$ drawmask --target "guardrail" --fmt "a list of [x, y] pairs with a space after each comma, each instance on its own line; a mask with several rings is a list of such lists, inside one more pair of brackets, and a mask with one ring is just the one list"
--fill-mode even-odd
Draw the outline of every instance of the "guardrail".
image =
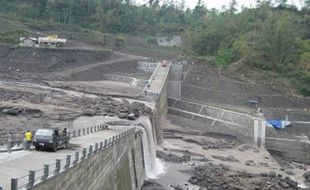
[[13, 139], [9, 139], [5, 141], [0, 141], [0, 153], [7, 152], [9, 152], [23, 150], [23, 140], [21, 139], [11, 140]]
[[123, 132], [122, 132], [117, 135], [112, 136], [112, 137], [96, 143], [95, 144], [76, 152], [74, 154], [68, 155], [63, 159], [56, 159], [56, 162], [51, 164], [45, 164], [44, 167], [38, 170], [30, 170], [28, 174], [18, 178], [11, 178], [11, 190], [19, 190], [30, 189], [39, 184], [47, 180], [52, 177], [56, 176], [61, 173], [71, 168], [76, 166], [77, 164], [90, 157], [101, 152], [117, 143], [118, 142], [129, 137], [129, 136], [135, 132], [135, 127], [128, 130]]
[[[10, 153], [13, 151], [27, 150], [28, 149], [28, 145], [27, 147], [25, 140], [21, 139], [15, 139], [17, 140], [8, 139], [10, 140], [0, 142], [1, 146], [0, 147], [0, 153], [6, 152]], [[78, 136], [86, 135], [92, 133], [97, 132], [101, 130], [105, 129], [109, 126], [105, 123], [95, 126], [78, 129], [74, 129], [73, 131], [69, 131], [67, 135], [71, 138], [80, 137]]]

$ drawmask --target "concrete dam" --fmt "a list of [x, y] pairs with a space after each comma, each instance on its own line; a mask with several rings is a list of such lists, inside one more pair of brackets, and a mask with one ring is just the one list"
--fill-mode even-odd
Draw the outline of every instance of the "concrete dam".
[[[148, 118], [140, 118], [141, 123], [127, 127], [121, 126], [112, 126], [122, 130], [118, 134], [95, 144], [87, 149], [84, 149], [79, 155], [77, 151], [70, 162], [68, 156], [65, 162], [60, 162], [59, 164], [60, 168], [54, 170], [57, 171], [53, 177], [49, 177], [51, 171], [45, 175], [46, 179], [36, 185], [35, 180], [32, 189], [38, 190], [49, 189], [112, 189], [118, 190], [133, 189], [131, 190], [141, 189], [145, 178], [152, 178], [156, 177], [160, 163], [156, 160], [155, 153], [155, 147], [151, 124]], [[142, 125], [142, 120], [146, 121]], [[33, 179], [37, 179], [36, 175]]]
[[[163, 170], [163, 165], [156, 157], [156, 152], [157, 143], [161, 141], [160, 118], [165, 116], [167, 112], [166, 81], [169, 72], [170, 66], [161, 68], [161, 64], [157, 64], [157, 68], [149, 80], [148, 84], [145, 88], [149, 89], [147, 97], [155, 101], [150, 106], [151, 111], [149, 116], [140, 116], [133, 121], [120, 119], [116, 117], [103, 116], [87, 117], [76, 121], [73, 125], [78, 125], [69, 132], [72, 141], [69, 143], [79, 147], [79, 148], [61, 150], [54, 154], [47, 153], [39, 151], [23, 152], [19, 152], [20, 148], [23, 144], [12, 142], [8, 143], [8, 153], [3, 153], [0, 166], [1, 171], [9, 170], [12, 175], [0, 175], [1, 187], [14, 190], [21, 189], [33, 189], [37, 190], [50, 189], [105, 189], [118, 190], [141, 189], [145, 179], [149, 179], [156, 178]], [[67, 94], [75, 96], [79, 96], [82, 94], [68, 90], [64, 90], [26, 83], [15, 83], [19, 86], [34, 88], [41, 88], [60, 91]], [[26, 163], [22, 168], [14, 165], [19, 162]], [[118, 76], [111, 76], [117, 80], [119, 80]], [[136, 103], [137, 105], [141, 104], [143, 109], [143, 103]]]
[[[145, 179], [151, 179], [156, 177], [163, 169], [161, 162], [157, 159], [155, 154], [156, 142], [151, 121], [148, 117], [142, 116], [134, 122], [124, 122], [116, 118], [97, 117], [93, 120], [100, 121], [110, 122], [109, 129], [102, 128], [107, 124], [79, 129], [70, 133], [72, 144], [79, 144], [83, 148], [79, 151], [70, 151], [65, 155], [59, 152], [51, 156], [53, 158], [46, 158], [47, 154], [35, 152], [28, 153], [19, 159], [25, 163], [29, 163], [26, 168], [31, 168], [28, 166], [38, 166], [41, 162], [43, 169], [34, 170], [30, 170], [28, 174], [18, 178], [11, 178], [11, 184], [4, 183], [5, 189], [9, 189], [9, 185], [13, 189], [37, 189], [39, 190], [48, 189], [109, 189], [114, 190], [141, 189]], [[1, 166], [1, 169], [10, 168], [11, 172], [18, 173], [19, 168], [14, 167], [10, 160], [6, 160]], [[65, 157], [62, 159], [55, 159], [54, 164], [51, 160], [56, 157]], [[1, 180], [8, 180], [8, 176], [1, 176]], [[46, 163], [52, 162], [51, 165]], [[2, 165], [7, 163], [7, 166]], [[93, 142], [90, 146], [90, 142]]]
[[[245, 109], [234, 102], [229, 102], [225, 96], [214, 95], [216, 90], [197, 87], [199, 83], [206, 82], [201, 76], [197, 77], [197, 71], [188, 70], [189, 65], [178, 63], [169, 63], [165, 64], [154, 62], [138, 62], [137, 68], [151, 74], [149, 78], [144, 80], [128, 76], [106, 73], [102, 76], [98, 70], [96, 76], [113, 81], [121, 81], [139, 90], [145, 99], [135, 104], [142, 103], [146, 105], [143, 109], [147, 111], [147, 115], [142, 115], [133, 120], [127, 120], [127, 116], [120, 120], [121, 113], [116, 117], [108, 116], [90, 116], [83, 122], [79, 121], [80, 126], [70, 131], [71, 141], [76, 147], [66, 150], [62, 150], [55, 153], [32, 151], [24, 152], [17, 156], [18, 152], [4, 153], [0, 161], [0, 171], [6, 171], [10, 170], [9, 175], [0, 175], [0, 182], [4, 189], [32, 189], [36, 190], [65, 189], [71, 190], [80, 189], [129, 190], [141, 190], [145, 179], [153, 179], [163, 172], [165, 167], [156, 156], [157, 146], [162, 143], [163, 137], [169, 137], [171, 131], [164, 129], [166, 117], [174, 124], [190, 130], [194, 129], [202, 134], [215, 133], [231, 135], [261, 147], [266, 147], [286, 154], [290, 159], [309, 164], [310, 160], [310, 141], [289, 136], [281, 137], [274, 134], [274, 130], [266, 127], [266, 118], [257, 112], [255, 108]], [[129, 98], [124, 95], [117, 94], [116, 97], [128, 104], [135, 100]], [[81, 92], [77, 94], [67, 90], [60, 91], [72, 95], [87, 96]], [[88, 77], [90, 76], [79, 73], [73, 77]], [[242, 95], [245, 97], [232, 97], [241, 101], [249, 97]], [[16, 144], [10, 144], [9, 148], [21, 146]], [[206, 97], [199, 96], [197, 91], [202, 92]], [[226, 105], [219, 104], [223, 98]], [[34, 86], [22, 84], [23, 87]], [[111, 100], [112, 104], [118, 104]], [[22, 167], [17, 163], [23, 163]], [[34, 88], [41, 88], [39, 85]], [[139, 93], [136, 97], [142, 96]], [[152, 110], [148, 111], [146, 107]]]

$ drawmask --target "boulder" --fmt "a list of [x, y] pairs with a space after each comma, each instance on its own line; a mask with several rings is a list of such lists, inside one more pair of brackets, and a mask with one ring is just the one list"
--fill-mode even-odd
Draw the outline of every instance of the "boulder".
[[2, 113], [5, 114], [16, 116], [22, 113], [23, 111], [23, 109], [21, 108], [4, 108], [3, 110], [2, 108]]
[[304, 173], [303, 176], [305, 178], [309, 178], [310, 180], [310, 171], [308, 171]]
[[305, 183], [308, 185], [310, 185], [310, 171], [308, 171], [304, 173], [303, 176], [305, 179]]
[[140, 113], [138, 109], [134, 108], [132, 109], [131, 110], [131, 111], [135, 116], [136, 117], [138, 118], [140, 115]]
[[110, 103], [114, 106], [119, 106], [121, 103], [117, 101], [116, 102], [115, 100]]
[[288, 178], [286, 178], [285, 181], [290, 187], [295, 189], [298, 188], [298, 183], [297, 182], [292, 180]]
[[136, 119], [135, 114], [131, 113], [127, 116], [128, 121], [129, 120], [135, 120]]
[[293, 175], [295, 174], [291, 171], [285, 171], [287, 175]]
[[140, 102], [136, 102], [136, 101], [132, 103], [131, 106], [133, 109], [138, 109], [136, 110], [142, 111], [145, 106], [146, 105]]
[[119, 113], [118, 116], [118, 118], [123, 119], [127, 119], [128, 114], [126, 113]]
[[279, 181], [278, 183], [282, 188], [286, 189], [290, 186], [285, 182]]
[[83, 115], [88, 116], [92, 116], [96, 115], [96, 112], [94, 110], [90, 109], [86, 109], [84, 110], [83, 111]]
[[271, 178], [276, 178], [277, 177], [277, 173], [275, 171], [271, 171], [270, 170], [269, 175]]

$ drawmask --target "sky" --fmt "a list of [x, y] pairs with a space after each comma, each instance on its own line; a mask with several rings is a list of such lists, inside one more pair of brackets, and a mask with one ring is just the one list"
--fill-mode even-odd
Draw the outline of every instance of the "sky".
[[[215, 8], [220, 10], [223, 5], [227, 5], [229, 4], [229, 0], [203, 0], [203, 1], [208, 9]], [[246, 6], [247, 7], [255, 6], [255, 0], [237, 0], [238, 5], [237, 5], [239, 10], [240, 10], [242, 5]], [[185, 0], [186, 4], [186, 6], [190, 8], [194, 8], [197, 3], [198, 0]], [[289, 5], [290, 4], [294, 4], [298, 7], [302, 6], [300, 4], [300, 0], [288, 0]], [[148, 2], [147, 0], [136, 0], [137, 4], [142, 3]]]

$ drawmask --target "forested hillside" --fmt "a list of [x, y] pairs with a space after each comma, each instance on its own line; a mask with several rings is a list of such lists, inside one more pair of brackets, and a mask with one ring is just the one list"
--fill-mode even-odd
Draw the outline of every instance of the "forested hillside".
[[[258, 1], [255, 8], [244, 8], [240, 11], [237, 11], [235, 0], [231, 0], [222, 10], [208, 9], [200, 0], [193, 10], [185, 9], [183, 0], [174, 1], [170, 0], [149, 0], [144, 6], [136, 6], [132, 0], [1, 0], [0, 5], [0, 12], [7, 18], [19, 20], [28, 19], [35, 21], [43, 21], [47, 23], [55, 23], [67, 25], [74, 25], [99, 31], [105, 33], [123, 33], [137, 35], [182, 35], [184, 40], [183, 50], [184, 54], [198, 57], [209, 62], [227, 67], [234, 63], [241, 65], [250, 69], [275, 73], [280, 77], [288, 81], [303, 95], [310, 96], [310, 0], [304, 0], [302, 9], [298, 9], [294, 6], [287, 4], [286, 0], [266, 1]], [[2, 32], [2, 36], [23, 33], [23, 31], [10, 29]], [[152, 44], [152, 39], [147, 41]]]

